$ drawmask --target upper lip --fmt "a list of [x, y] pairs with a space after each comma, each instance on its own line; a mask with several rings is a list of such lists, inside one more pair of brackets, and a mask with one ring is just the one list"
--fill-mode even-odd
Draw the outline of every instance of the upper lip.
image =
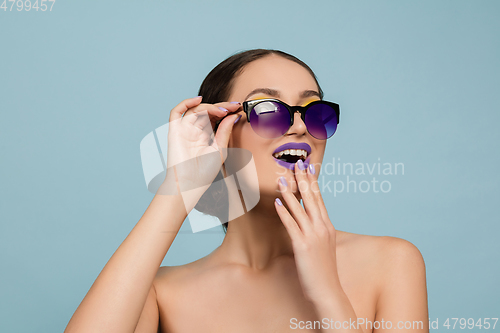
[[288, 142], [276, 148], [272, 154], [274, 155], [274, 154], [287, 149], [302, 149], [306, 151], [308, 156], [311, 152], [311, 147], [307, 143], [301, 142]]

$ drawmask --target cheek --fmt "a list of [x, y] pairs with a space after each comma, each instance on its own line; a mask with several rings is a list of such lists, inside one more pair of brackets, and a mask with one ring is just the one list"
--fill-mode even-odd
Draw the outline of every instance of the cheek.
[[270, 145], [272, 141], [261, 137], [254, 132], [249, 123], [245, 122], [245, 123], [241, 125], [234, 129], [232, 134], [234, 147], [244, 148], [250, 151], [255, 155], [262, 154], [267, 154]]
[[278, 187], [276, 182], [279, 177], [278, 173], [280, 169], [271, 155], [270, 150], [270, 145], [272, 144], [272, 140], [266, 139], [261, 137], [256, 134], [248, 123], [245, 123], [239, 128], [233, 130], [233, 134], [232, 143], [234, 148], [242, 148], [251, 152], [255, 165], [258, 177], [259, 186], [262, 191], [267, 191], [271, 189], [271, 187]]
[[248, 130], [249, 124], [245, 123], [241, 124], [242, 120], [241, 119], [240, 123], [233, 128], [232, 133], [230, 139], [229, 145], [234, 148], [242, 148], [247, 149], [252, 145], [249, 145], [249, 140], [252, 134]]
[[323, 159], [326, 147], [326, 142], [322, 140], [313, 139], [314, 147], [314, 158], [313, 158], [315, 163], [321, 163]]

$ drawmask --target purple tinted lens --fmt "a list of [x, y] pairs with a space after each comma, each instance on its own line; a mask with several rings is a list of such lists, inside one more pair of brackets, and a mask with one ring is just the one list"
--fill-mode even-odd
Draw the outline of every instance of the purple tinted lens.
[[282, 104], [275, 102], [265, 101], [267, 102], [262, 102], [253, 107], [252, 111], [250, 113], [250, 123], [254, 131], [259, 135], [265, 138], [276, 138], [281, 136], [287, 132], [290, 127], [291, 118], [288, 109]]
[[305, 116], [305, 122], [308, 132], [315, 138], [323, 140], [328, 138], [332, 136], [335, 132], [337, 128], [337, 120], [338, 122], [337, 114], [334, 109], [330, 106], [326, 104], [315, 104], [308, 109]]

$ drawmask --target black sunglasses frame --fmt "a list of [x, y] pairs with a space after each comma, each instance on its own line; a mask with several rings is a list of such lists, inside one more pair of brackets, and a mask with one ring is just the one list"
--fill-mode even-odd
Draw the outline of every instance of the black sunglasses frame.
[[300, 112], [302, 121], [305, 123], [305, 116], [308, 109], [313, 106], [319, 104], [324, 104], [329, 106], [335, 110], [337, 117], [337, 124], [339, 124], [340, 116], [340, 106], [337, 104], [332, 102], [321, 100], [314, 101], [310, 103], [305, 106], [291, 106], [277, 99], [257, 99], [243, 102], [242, 106], [247, 118], [247, 122], [250, 122], [250, 113], [255, 106], [263, 102], [275, 102], [280, 104], [286, 107], [290, 114], [290, 128], [294, 123], [294, 112]]

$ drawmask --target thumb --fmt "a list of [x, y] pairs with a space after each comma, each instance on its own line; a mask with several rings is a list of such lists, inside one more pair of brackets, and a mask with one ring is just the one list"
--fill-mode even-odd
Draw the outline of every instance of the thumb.
[[217, 146], [223, 153], [223, 159], [226, 160], [228, 142], [235, 122], [242, 116], [239, 114], [235, 114], [225, 117], [219, 124], [215, 137], [215, 142]]

